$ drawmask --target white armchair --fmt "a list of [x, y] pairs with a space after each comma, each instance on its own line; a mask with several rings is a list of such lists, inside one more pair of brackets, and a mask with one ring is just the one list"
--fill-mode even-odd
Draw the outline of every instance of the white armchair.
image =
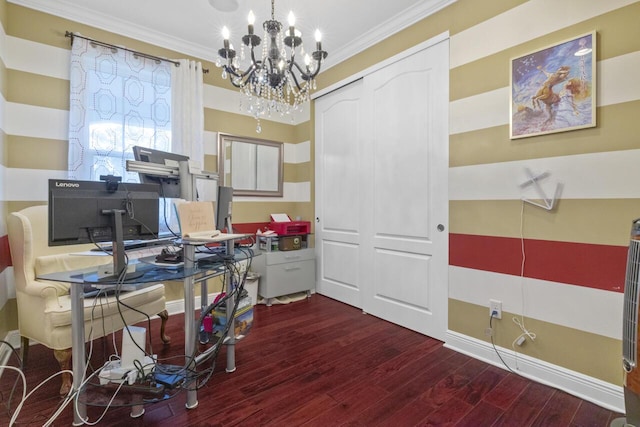
[[[36, 341], [54, 350], [54, 354], [62, 369], [70, 369], [72, 340], [71, 319], [71, 301], [68, 283], [36, 280], [39, 275], [58, 271], [71, 270], [113, 262], [110, 257], [72, 255], [90, 249], [94, 245], [48, 246], [48, 207], [44, 205], [30, 207], [18, 212], [11, 213], [8, 218], [8, 235], [14, 270], [18, 313], [19, 332], [22, 338], [22, 355], [25, 366], [27, 362], [29, 339]], [[143, 321], [149, 316], [158, 314], [161, 318], [161, 339], [166, 344], [170, 340], [165, 334], [165, 326], [168, 315], [165, 309], [165, 298], [164, 285], [157, 284], [139, 290], [121, 293], [119, 297], [122, 302], [137, 310], [132, 310], [123, 305], [118, 306], [115, 296], [100, 296], [98, 302], [93, 298], [84, 298], [85, 337], [87, 341], [107, 335], [123, 328], [125, 324], [130, 325]], [[63, 375], [60, 394], [66, 395], [71, 387], [71, 375]], [[99, 308], [94, 309], [96, 302]]]

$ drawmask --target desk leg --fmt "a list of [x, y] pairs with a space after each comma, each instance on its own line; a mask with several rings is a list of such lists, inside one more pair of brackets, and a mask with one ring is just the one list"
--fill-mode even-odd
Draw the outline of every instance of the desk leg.
[[[185, 309], [184, 313], [185, 329], [185, 350], [186, 362], [189, 370], [195, 370], [196, 364], [191, 358], [195, 354], [197, 334], [195, 322], [195, 303], [194, 280], [193, 276], [189, 276], [184, 278], [184, 291]], [[187, 382], [186, 386], [193, 389], [187, 391], [187, 400], [185, 405], [187, 409], [192, 409], [198, 406], [197, 393], [195, 389], [195, 381], [192, 383]], [[192, 267], [195, 254], [195, 248], [190, 245], [183, 245], [183, 255], [185, 262], [184, 266], [187, 270]]]
[[[81, 285], [76, 283], [71, 283], [70, 289], [72, 322], [72, 360], [73, 382], [73, 393], [81, 393], [81, 387], [84, 377], [85, 355], [84, 307], [83, 300], [84, 299]], [[73, 425], [78, 426], [83, 425], [87, 419], [86, 406], [79, 398], [77, 409], [74, 409], [74, 418]]]
[[[208, 285], [206, 280], [201, 281], [201, 313], [205, 311], [208, 306]], [[200, 329], [200, 325], [196, 325], [199, 336], [199, 342], [202, 344], [207, 344], [210, 339], [210, 333], [203, 329]]]
[[230, 373], [236, 371], [235, 358], [235, 321], [232, 315], [232, 312], [235, 305], [236, 297], [233, 287], [232, 273], [228, 270], [225, 272], [229, 295], [230, 295], [226, 302], [226, 311], [227, 325], [230, 325], [227, 335], [227, 339], [226, 343], [227, 347], [227, 355], [226, 372]]

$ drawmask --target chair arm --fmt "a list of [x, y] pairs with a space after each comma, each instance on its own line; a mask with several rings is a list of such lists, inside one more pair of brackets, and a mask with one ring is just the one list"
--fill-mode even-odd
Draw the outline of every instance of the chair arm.
[[[44, 298], [61, 295], [68, 295], [70, 292], [70, 284], [62, 282], [41, 280], [27, 280], [26, 286], [22, 290], [23, 292], [33, 296]], [[54, 294], [50, 295], [51, 291]]]

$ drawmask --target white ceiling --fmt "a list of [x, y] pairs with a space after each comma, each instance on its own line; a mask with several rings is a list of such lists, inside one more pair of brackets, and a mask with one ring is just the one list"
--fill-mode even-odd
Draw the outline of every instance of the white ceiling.
[[[229, 13], [214, 9], [208, 0], [7, 0], [14, 3], [120, 34], [213, 62], [222, 43], [221, 28], [226, 25], [231, 30], [231, 43], [239, 50], [242, 35], [246, 34], [248, 12], [252, 9], [256, 17], [256, 33], [262, 37], [261, 23], [271, 17], [271, 0], [238, 0], [238, 9]], [[315, 47], [313, 36], [315, 29], [319, 28], [323, 35], [322, 47], [330, 54], [325, 63], [325, 69], [342, 61], [451, 3], [456, 0], [275, 0], [275, 18], [287, 26], [287, 15], [291, 9], [296, 16], [296, 28], [302, 31], [303, 40], [309, 51]], [[60, 28], [61, 33], [78, 30], [72, 28]]]

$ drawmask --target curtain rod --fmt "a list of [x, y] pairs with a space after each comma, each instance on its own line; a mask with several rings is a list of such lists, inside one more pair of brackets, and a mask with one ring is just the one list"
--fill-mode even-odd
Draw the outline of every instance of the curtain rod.
[[[72, 32], [66, 31], [65, 33], [65, 37], [69, 37], [71, 40], [71, 44], [73, 44], [73, 39], [76, 37], [87, 40], [98, 45], [112, 49], [121, 49], [139, 56], [149, 59], [157, 61], [163, 61], [172, 63], [176, 66], [180, 66], [180, 62], [169, 59], [148, 54], [130, 49], [121, 46], [117, 46], [112, 44], [100, 41]], [[209, 70], [203, 68], [203, 73], [208, 73]]]

